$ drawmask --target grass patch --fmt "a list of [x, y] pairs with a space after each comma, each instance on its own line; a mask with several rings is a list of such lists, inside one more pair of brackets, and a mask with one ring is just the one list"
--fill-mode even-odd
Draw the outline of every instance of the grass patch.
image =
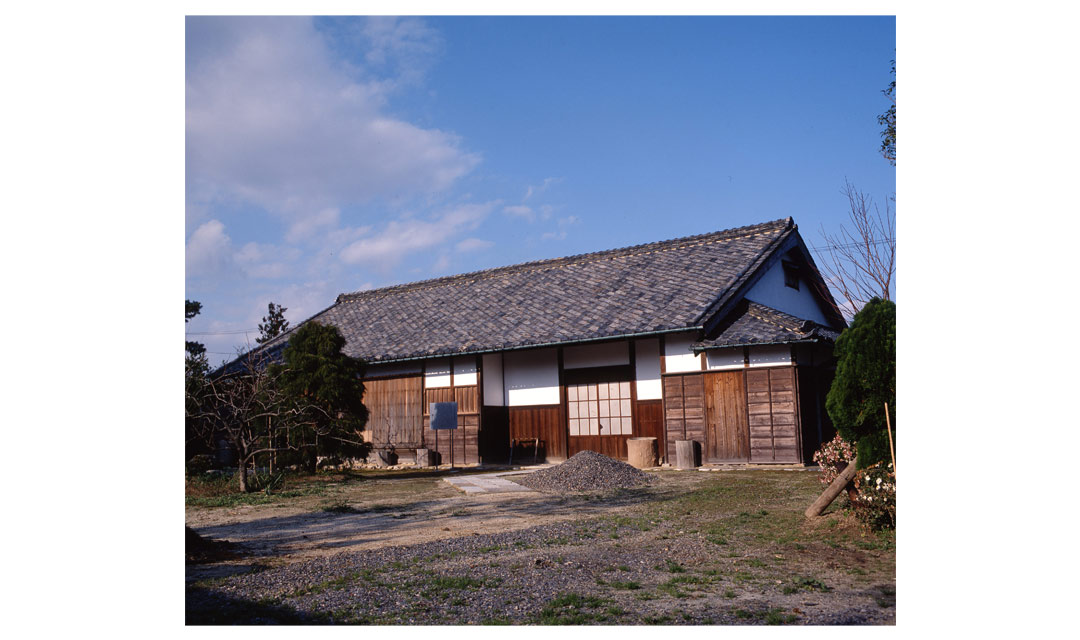
[[661, 616], [653, 615], [647, 615], [641, 618], [644, 625], [665, 625], [671, 622], [674, 619], [669, 615], [659, 615]]
[[278, 496], [261, 493], [237, 493], [214, 496], [185, 496], [185, 504], [189, 506], [206, 507], [211, 508], [232, 507], [268, 504], [278, 501]]
[[348, 586], [362, 578], [369, 578], [372, 574], [358, 571], [356, 572], [351, 572], [342, 576], [297, 589], [290, 595], [293, 597], [322, 593], [328, 591], [341, 589]]
[[479, 623], [482, 625], [511, 625], [512, 621], [506, 616], [502, 615], [492, 616], [493, 617], [486, 618]]
[[789, 614], [777, 609], [772, 609], [765, 613], [764, 620], [767, 625], [782, 625], [791, 624], [797, 621], [797, 616], [793, 614]]
[[539, 613], [534, 616], [536, 623], [544, 625], [581, 625], [591, 622], [607, 620], [607, 615], [599, 609], [608, 603], [604, 599], [594, 596], [584, 596], [574, 593], [564, 593], [549, 601]]
[[323, 512], [341, 514], [356, 514], [361, 512], [351, 506], [344, 500], [337, 500], [325, 504], [321, 509]]
[[782, 591], [786, 594], [790, 594], [802, 591], [809, 591], [828, 592], [832, 589], [819, 579], [812, 577], [797, 577], [789, 583], [783, 586]]
[[797, 620], [797, 616], [786, 613], [781, 609], [777, 608], [773, 608], [762, 611], [750, 611], [742, 609], [738, 609], [734, 612], [737, 619], [746, 620], [761, 621], [770, 625], [791, 624]]

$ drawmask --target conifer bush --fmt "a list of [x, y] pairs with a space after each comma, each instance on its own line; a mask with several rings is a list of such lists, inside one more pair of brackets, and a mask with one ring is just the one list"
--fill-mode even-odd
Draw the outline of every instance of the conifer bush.
[[894, 444], [896, 435], [895, 384], [895, 303], [875, 298], [866, 304], [836, 341], [837, 370], [826, 400], [826, 409], [840, 436], [856, 445], [858, 468], [891, 461], [890, 446], [886, 428], [885, 403], [889, 406]]

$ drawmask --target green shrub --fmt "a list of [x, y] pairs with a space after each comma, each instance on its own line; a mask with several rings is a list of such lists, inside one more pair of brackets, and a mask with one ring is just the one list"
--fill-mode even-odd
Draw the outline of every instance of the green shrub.
[[189, 478], [203, 474], [209, 471], [215, 467], [215, 461], [213, 456], [205, 454], [200, 454], [192, 457], [186, 464], [186, 474]]
[[826, 408], [840, 435], [849, 442], [855, 443], [857, 450], [857, 464], [862, 468], [890, 459], [889, 439], [886, 431], [885, 402], [893, 418], [892, 427], [895, 439], [896, 414], [895, 401], [895, 303], [875, 298], [864, 306], [836, 341], [837, 368], [834, 380], [826, 399]]
[[855, 480], [859, 493], [858, 497], [852, 504], [856, 517], [865, 525], [874, 531], [896, 528], [896, 482], [891, 463], [887, 464], [879, 463], [869, 468], [860, 470]]

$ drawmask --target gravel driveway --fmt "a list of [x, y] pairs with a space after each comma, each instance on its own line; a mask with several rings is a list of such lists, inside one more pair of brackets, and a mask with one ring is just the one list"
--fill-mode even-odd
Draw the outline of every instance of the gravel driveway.
[[[357, 551], [351, 544], [335, 548], [333, 555], [302, 555], [284, 560], [270, 553], [203, 568], [189, 566], [186, 610], [188, 624], [330, 623], [375, 624], [895, 624], [895, 582], [876, 573], [874, 552], [831, 550], [823, 544], [800, 544], [782, 559], [750, 554], [736, 541], [719, 545], [702, 531], [687, 531], [677, 518], [654, 517], [646, 507], [671, 501], [672, 493], [713, 474], [662, 474], [665, 478], [646, 487], [592, 495], [557, 497], [530, 493], [489, 496], [487, 506], [473, 496], [460, 498], [475, 515], [443, 515], [441, 521], [413, 522], [444, 537], [390, 545], [393, 534], [379, 533], [382, 542]], [[536, 495], [534, 505], [545, 504], [553, 522], [513, 530], [477, 530], [484, 508], [524, 508], [507, 500]], [[326, 514], [324, 531], [351, 527], [366, 516], [372, 527], [396, 514]], [[445, 526], [460, 518], [457, 531]], [[806, 566], [813, 567], [813, 578], [806, 577]], [[276, 530], [267, 524], [266, 536]], [[844, 561], [819, 560], [826, 556]]]

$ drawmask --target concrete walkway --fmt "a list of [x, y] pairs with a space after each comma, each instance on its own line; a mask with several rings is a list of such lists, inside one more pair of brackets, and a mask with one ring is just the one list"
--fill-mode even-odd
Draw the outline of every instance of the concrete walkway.
[[505, 478], [504, 476], [531, 473], [534, 469], [493, 474], [479, 474], [449, 477], [443, 477], [444, 481], [467, 494], [501, 493], [520, 492], [528, 492], [532, 490]]

